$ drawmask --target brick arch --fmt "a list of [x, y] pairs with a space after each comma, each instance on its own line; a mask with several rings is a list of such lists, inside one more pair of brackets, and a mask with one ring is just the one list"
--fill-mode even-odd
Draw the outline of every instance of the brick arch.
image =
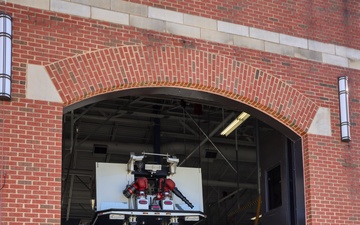
[[66, 106], [70, 105], [97, 95], [134, 88], [159, 87], [172, 87], [183, 88], [215, 94], [238, 101], [256, 109], [276, 119], [300, 135], [305, 135], [318, 107], [308, 98], [281, 80], [272, 75], [251, 66], [222, 55], [213, 53], [179, 47], [131, 46], [104, 49], [75, 56], [47, 65], [47, 70]]

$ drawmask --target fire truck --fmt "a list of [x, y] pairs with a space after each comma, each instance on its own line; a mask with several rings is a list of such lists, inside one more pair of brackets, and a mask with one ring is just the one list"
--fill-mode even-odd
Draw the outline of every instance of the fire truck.
[[127, 225], [151, 225], [191, 225], [197, 223], [206, 218], [203, 212], [202, 177], [200, 168], [178, 167], [179, 158], [165, 154], [143, 153], [140, 155], [131, 154], [128, 163], [96, 163], [96, 198], [95, 215], [91, 223], [93, 225], [107, 224], [108, 225]]

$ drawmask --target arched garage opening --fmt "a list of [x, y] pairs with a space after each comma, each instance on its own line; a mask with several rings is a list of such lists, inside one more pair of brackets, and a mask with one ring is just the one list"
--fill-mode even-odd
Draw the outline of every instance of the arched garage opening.
[[[138, 154], [143, 152], [169, 154], [179, 158], [181, 167], [192, 167], [201, 168], [203, 189], [204, 210], [207, 217], [201, 224], [254, 224], [254, 218], [257, 214], [258, 198], [260, 188], [262, 224], [270, 224], [287, 221], [286, 224], [304, 224], [304, 199], [301, 139], [298, 135], [270, 117], [244, 104], [212, 94], [177, 88], [147, 88], [108, 94], [100, 99], [95, 97], [79, 103], [65, 109], [63, 135], [63, 185], [62, 224], [77, 224], [90, 222], [95, 213], [91, 201], [96, 198], [96, 187], [95, 166], [96, 162], [117, 163], [127, 163], [131, 152]], [[244, 110], [252, 116], [226, 137], [219, 133]], [[122, 190], [117, 194], [122, 195]]]
[[[250, 206], [254, 203], [253, 195], [257, 196], [258, 186], [261, 187], [262, 209], [262, 224], [284, 223], [289, 224], [304, 224], [304, 199], [302, 169], [302, 155], [301, 136], [305, 134], [318, 107], [308, 99], [279, 79], [262, 71], [222, 55], [177, 47], [128, 46], [92, 52], [50, 64], [46, 68], [66, 106], [64, 112], [63, 196], [62, 206], [64, 224], [71, 224], [72, 218], [78, 224], [82, 217], [79, 212], [70, 215], [76, 211], [74, 207], [80, 207], [80, 211], [90, 212], [88, 203], [93, 198], [94, 173], [90, 171], [78, 169], [82, 164], [91, 165], [91, 160], [80, 163], [77, 148], [87, 144], [85, 152], [90, 153], [93, 158], [100, 157], [102, 161], [116, 160], [111, 147], [139, 148], [140, 139], [153, 151], [161, 151], [161, 144], [172, 141], [186, 151], [179, 152], [179, 158], [186, 161], [183, 165], [205, 166], [204, 193], [210, 194], [205, 199], [206, 208], [212, 216], [211, 209], [218, 213], [219, 209], [227, 211], [204, 222], [209, 224], [224, 223], [252, 223], [248, 217], [254, 213]], [[216, 137], [222, 142], [209, 145], [212, 136], [216, 135], [218, 130], [243, 110], [252, 116], [234, 133], [226, 137]], [[245, 145], [245, 154], [235, 156], [237, 151], [230, 151], [232, 156], [209, 158], [221, 152], [210, 148], [217, 144], [230, 144], [233, 149]], [[128, 120], [149, 129], [125, 129], [126, 125], [116, 126]], [[126, 144], [109, 144], [118, 137], [124, 136], [117, 132], [126, 132]], [[74, 193], [75, 183], [88, 190]], [[177, 113], [177, 120], [168, 122], [171, 117], [165, 113]], [[80, 197], [82, 192], [89, 201], [83, 199], [76, 203], [74, 196]], [[210, 165], [219, 158], [223, 167]], [[84, 122], [81, 130], [78, 124], [86, 118], [93, 123]], [[131, 136], [136, 137], [141, 133], [143, 136], [131, 141]], [[261, 179], [257, 179], [259, 167], [261, 170]], [[246, 196], [245, 200], [239, 200], [242, 196]], [[193, 152], [192, 156], [187, 158], [188, 154]], [[170, 107], [163, 111], [162, 107]], [[213, 188], [220, 185], [221, 189]], [[244, 178], [239, 175], [249, 175]], [[240, 158], [247, 155], [247, 159]], [[86, 180], [81, 176], [88, 176]], [[135, 115], [142, 117], [136, 119]], [[246, 168], [240, 172], [241, 167]], [[130, 107], [135, 106], [136, 110]]]

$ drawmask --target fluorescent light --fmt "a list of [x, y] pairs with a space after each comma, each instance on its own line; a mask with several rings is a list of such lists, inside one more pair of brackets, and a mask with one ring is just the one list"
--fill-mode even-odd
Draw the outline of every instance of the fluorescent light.
[[250, 117], [250, 114], [246, 113], [247, 112], [242, 112], [239, 116], [224, 129], [221, 133], [221, 135], [223, 135], [227, 136], [243, 123], [246, 119]]
[[91, 199], [90, 201], [92, 209], [93, 211], [95, 208], [95, 199]]
[[339, 97], [340, 117], [341, 136], [341, 140], [347, 142], [351, 140], [350, 133], [350, 127], [349, 106], [349, 102], [348, 97], [349, 93], [348, 86], [348, 78], [347, 76], [343, 76], [338, 78], [339, 92]]
[[[249, 220], [256, 220], [256, 215], [255, 217], [253, 217]], [[260, 214], [259, 217], [260, 218], [263, 216]]]

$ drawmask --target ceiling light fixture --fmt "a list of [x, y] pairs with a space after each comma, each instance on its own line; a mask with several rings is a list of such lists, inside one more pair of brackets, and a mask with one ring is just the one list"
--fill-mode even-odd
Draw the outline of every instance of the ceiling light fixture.
[[12, 37], [12, 20], [10, 16], [0, 11], [0, 100], [11, 100], [11, 71], [12, 45], [11, 41]]
[[[256, 220], [256, 215], [255, 217], [253, 217], [249, 220]], [[261, 213], [258, 218], [261, 218], [262, 217]]]
[[221, 135], [227, 136], [243, 123], [246, 119], [250, 117], [250, 114], [246, 113], [247, 112], [242, 112], [239, 116], [224, 129], [221, 133]]

